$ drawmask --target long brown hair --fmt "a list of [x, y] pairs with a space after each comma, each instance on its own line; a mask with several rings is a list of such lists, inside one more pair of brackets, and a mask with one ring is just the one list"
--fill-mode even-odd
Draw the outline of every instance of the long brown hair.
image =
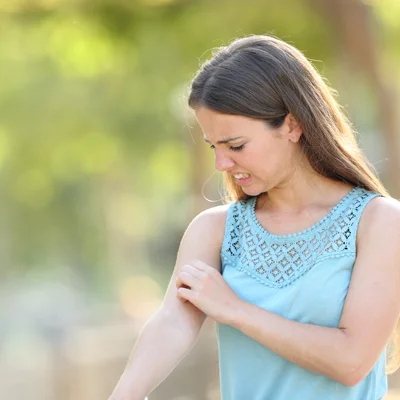
[[[205, 107], [220, 113], [244, 116], [265, 121], [271, 127], [279, 127], [287, 114], [291, 113], [303, 130], [299, 143], [311, 166], [320, 175], [333, 180], [345, 182], [386, 196], [389, 194], [378, 177], [373, 167], [367, 159], [358, 145], [353, 127], [335, 98], [336, 92], [327, 85], [319, 73], [305, 56], [296, 48], [281, 40], [269, 36], [254, 35], [234, 40], [228, 45], [214, 50], [212, 58], [203, 63], [192, 82], [188, 103], [191, 108]], [[235, 181], [233, 177], [223, 172], [224, 186], [227, 202], [250, 198]], [[391, 357], [386, 373], [394, 373], [400, 366], [400, 341], [397, 336], [400, 326], [398, 325], [391, 338]]]

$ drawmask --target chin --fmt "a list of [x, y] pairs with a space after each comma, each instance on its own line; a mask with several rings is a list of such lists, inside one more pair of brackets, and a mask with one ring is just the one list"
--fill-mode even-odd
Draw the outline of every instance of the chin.
[[270, 189], [271, 191], [271, 187], [256, 187], [252, 185], [247, 186], [249, 187], [242, 187], [243, 192], [248, 195], [251, 196], [258, 196], [264, 193], [267, 193]]
[[262, 193], [264, 193], [260, 191], [255, 188], [247, 187], [242, 187], [243, 192], [248, 195], [251, 196], [257, 196]]

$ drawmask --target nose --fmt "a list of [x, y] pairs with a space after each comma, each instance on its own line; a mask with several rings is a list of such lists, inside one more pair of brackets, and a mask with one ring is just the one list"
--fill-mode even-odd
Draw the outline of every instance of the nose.
[[215, 168], [220, 171], [222, 172], [231, 169], [235, 164], [235, 162], [228, 156], [226, 156], [226, 154], [222, 152], [217, 152], [219, 151], [215, 150]]

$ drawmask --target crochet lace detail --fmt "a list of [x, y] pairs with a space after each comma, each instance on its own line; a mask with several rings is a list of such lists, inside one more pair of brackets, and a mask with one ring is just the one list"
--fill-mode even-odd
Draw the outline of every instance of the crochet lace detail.
[[273, 287], [283, 287], [289, 284], [301, 276], [321, 260], [332, 257], [340, 257], [346, 255], [355, 255], [356, 250], [355, 241], [358, 222], [363, 209], [370, 199], [381, 195], [359, 188], [353, 188], [325, 217], [311, 227], [298, 233], [286, 235], [274, 235], [265, 230], [259, 223], [256, 217], [255, 210], [256, 197], [233, 203], [229, 209], [224, 241], [221, 254], [224, 264], [230, 264], [250, 275], [265, 285]]

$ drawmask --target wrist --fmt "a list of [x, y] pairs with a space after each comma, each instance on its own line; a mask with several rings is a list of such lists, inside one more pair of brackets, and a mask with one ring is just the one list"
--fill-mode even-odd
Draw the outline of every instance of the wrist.
[[230, 319], [229, 325], [238, 330], [241, 330], [245, 322], [247, 314], [246, 311], [247, 304], [244, 300], [240, 299], [239, 299], [234, 308], [234, 310]]

